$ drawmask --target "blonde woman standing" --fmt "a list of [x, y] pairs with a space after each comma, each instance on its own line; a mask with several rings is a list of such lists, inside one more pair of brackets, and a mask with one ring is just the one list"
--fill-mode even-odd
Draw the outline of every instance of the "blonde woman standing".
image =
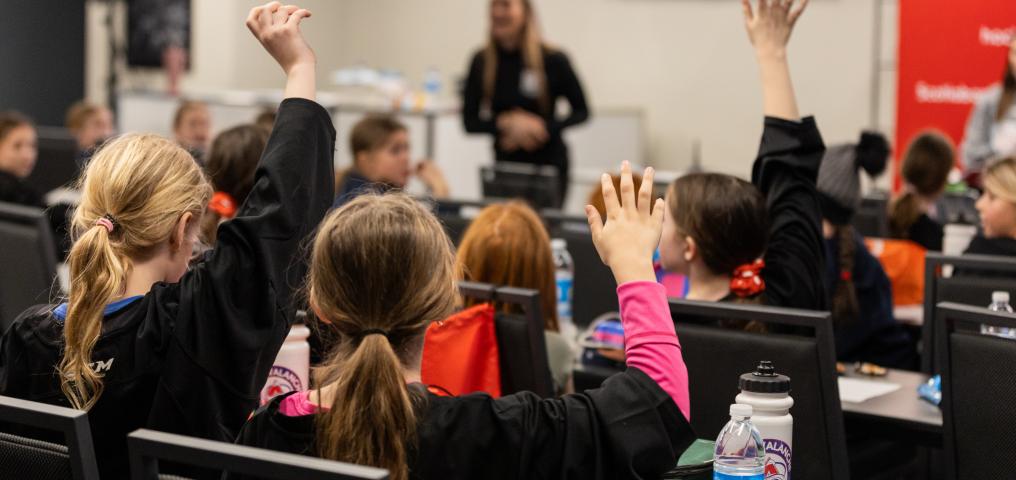
[[[528, 163], [554, 166], [559, 174], [559, 192], [562, 202], [566, 194], [569, 172], [568, 148], [562, 139], [562, 130], [587, 121], [589, 112], [581, 84], [566, 54], [549, 46], [542, 40], [532, 0], [490, 0], [490, 32], [487, 44], [473, 56], [464, 92], [463, 117], [465, 129], [471, 133], [487, 133], [495, 136], [494, 148], [496, 161]], [[570, 113], [561, 119], [556, 113], [557, 100], [564, 97], [570, 105]]]

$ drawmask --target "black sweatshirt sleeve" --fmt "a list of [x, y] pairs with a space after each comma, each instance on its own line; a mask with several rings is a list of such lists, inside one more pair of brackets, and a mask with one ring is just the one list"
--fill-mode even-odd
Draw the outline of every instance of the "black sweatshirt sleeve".
[[552, 135], [560, 134], [564, 129], [580, 124], [588, 120], [590, 113], [581, 83], [568, 58], [564, 53], [559, 52], [548, 58], [553, 58], [552, 66], [547, 73], [556, 77], [554, 82], [561, 90], [554, 93], [565, 97], [570, 104], [570, 115], [564, 119], [558, 120], [553, 114], [547, 126], [548, 132]]
[[671, 398], [643, 372], [631, 368], [608, 379], [601, 388], [553, 399], [543, 399], [532, 393], [525, 392], [494, 399], [485, 395], [471, 395], [443, 401], [449, 408], [435, 404], [420, 427], [420, 438], [428, 441], [421, 445], [421, 454], [415, 463], [418, 478], [582, 478], [586, 479], [657, 478], [675, 466], [681, 454], [696, 437]]
[[462, 116], [465, 130], [470, 133], [484, 133], [497, 134], [496, 121], [492, 118], [482, 119], [480, 113], [483, 97], [483, 71], [484, 63], [483, 54], [481, 50], [473, 57], [463, 93]]
[[217, 245], [204, 262], [189, 271], [178, 284], [161, 284], [152, 289], [146, 320], [139, 335], [159, 339], [164, 355], [159, 390], [152, 408], [150, 428], [189, 432], [194, 435], [231, 440], [258, 401], [258, 396], [295, 315], [292, 300], [304, 271], [303, 242], [314, 231], [333, 201], [333, 160], [335, 133], [329, 113], [317, 103], [303, 99], [287, 99], [281, 103], [273, 130], [255, 176], [254, 188], [235, 218], [219, 226]]
[[825, 311], [827, 302], [824, 282], [825, 254], [821, 223], [821, 213], [816, 188], [817, 175], [825, 149], [824, 144], [813, 117], [808, 117], [796, 122], [767, 117], [758, 156], [753, 166], [752, 181], [765, 195], [771, 224], [768, 245], [764, 258], [766, 266], [764, 272], [766, 305]]

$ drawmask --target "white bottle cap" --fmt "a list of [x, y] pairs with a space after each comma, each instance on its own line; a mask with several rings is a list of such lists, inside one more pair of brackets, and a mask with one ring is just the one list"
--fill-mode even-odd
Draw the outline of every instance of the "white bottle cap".
[[751, 417], [753, 413], [753, 406], [746, 404], [731, 404], [729, 412], [732, 417], [736, 416], [739, 417]]
[[557, 238], [553, 238], [555, 239], [551, 239], [551, 245], [552, 249], [557, 250], [563, 250], [567, 249], [567, 243], [565, 239]]
[[1008, 303], [1010, 300], [1010, 293], [1003, 291], [996, 291], [992, 293], [992, 303]]

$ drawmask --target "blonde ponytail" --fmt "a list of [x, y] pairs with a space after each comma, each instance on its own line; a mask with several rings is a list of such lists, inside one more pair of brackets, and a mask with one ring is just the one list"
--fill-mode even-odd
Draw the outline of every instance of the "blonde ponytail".
[[135, 258], [145, 258], [169, 238], [182, 215], [190, 212], [196, 219], [200, 217], [211, 195], [211, 189], [203, 173], [187, 152], [169, 140], [153, 135], [126, 135], [109, 142], [93, 156], [79, 182], [82, 197], [72, 219], [72, 235], [74, 242], [68, 255], [71, 283], [67, 313], [63, 328], [64, 351], [57, 368], [61, 381], [61, 390], [75, 409], [88, 410], [98, 401], [103, 389], [102, 376], [91, 367], [93, 351], [101, 335], [103, 313], [107, 304], [124, 295], [126, 282]]

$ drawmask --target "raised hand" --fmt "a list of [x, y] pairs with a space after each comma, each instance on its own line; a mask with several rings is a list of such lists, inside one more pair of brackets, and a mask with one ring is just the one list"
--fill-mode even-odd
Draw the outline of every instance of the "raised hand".
[[654, 204], [652, 196], [654, 170], [650, 167], [645, 170], [641, 187], [636, 197], [630, 163], [626, 161], [622, 164], [620, 188], [620, 203], [610, 175], [604, 174], [601, 179], [601, 186], [607, 217], [605, 225], [598, 211], [591, 204], [585, 207], [594, 243], [602, 261], [610, 267], [618, 284], [639, 280], [656, 281], [652, 260], [661, 238], [664, 211], [662, 199], [657, 199]]
[[311, 12], [294, 5], [283, 5], [279, 2], [275, 1], [251, 9], [245, 24], [265, 49], [276, 61], [287, 75], [286, 97], [315, 98], [315, 80], [316, 56], [303, 36], [300, 27], [301, 20], [311, 17]]
[[746, 28], [750, 39], [757, 51], [767, 53], [778, 53], [784, 50], [788, 42], [795, 24], [807, 6], [809, 0], [757, 0], [757, 9], [753, 9], [751, 0], [742, 0]]

